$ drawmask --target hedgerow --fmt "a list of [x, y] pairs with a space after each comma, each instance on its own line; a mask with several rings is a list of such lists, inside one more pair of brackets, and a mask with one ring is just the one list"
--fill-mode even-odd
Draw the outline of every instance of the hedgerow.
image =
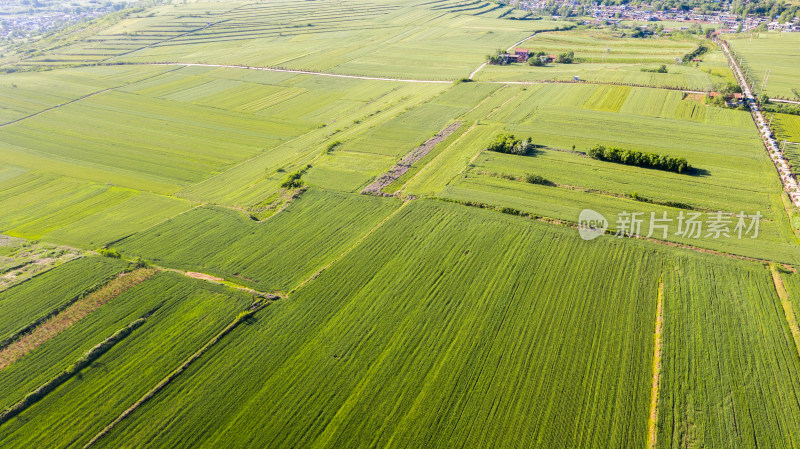
[[669, 156], [632, 150], [597, 145], [587, 152], [587, 155], [598, 160], [661, 170], [683, 173], [692, 168], [685, 158], [677, 158]]

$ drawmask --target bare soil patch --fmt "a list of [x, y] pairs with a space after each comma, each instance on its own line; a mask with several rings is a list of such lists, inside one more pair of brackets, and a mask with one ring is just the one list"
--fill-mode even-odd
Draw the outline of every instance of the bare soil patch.
[[431, 151], [435, 146], [443, 141], [461, 126], [461, 122], [454, 122], [446, 127], [428, 140], [404, 156], [400, 161], [370, 184], [363, 189], [361, 193], [382, 196], [389, 196], [381, 191], [387, 186], [395, 181], [409, 170], [412, 165], [421, 159]]
[[196, 272], [186, 272], [185, 275], [194, 278], [208, 281], [219, 282], [223, 282], [224, 280], [223, 278], [217, 277], [210, 275], [202, 273]]
[[11, 343], [0, 351], [0, 370], [10, 365], [76, 323], [80, 320], [129, 289], [150, 278], [158, 271], [154, 269], [138, 269], [138, 270], [121, 274], [96, 291], [77, 301], [59, 313]]

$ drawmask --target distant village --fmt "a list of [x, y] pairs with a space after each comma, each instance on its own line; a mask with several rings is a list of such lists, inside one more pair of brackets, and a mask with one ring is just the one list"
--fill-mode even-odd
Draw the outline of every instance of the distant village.
[[[584, 21], [585, 24], [606, 25], [615, 24], [624, 21], [663, 22], [685, 22], [686, 26], [678, 30], [687, 30], [692, 23], [714, 25], [718, 25], [717, 30], [724, 33], [753, 30], [759, 27], [772, 31], [800, 32], [800, 18], [795, 18], [782, 24], [777, 20], [772, 20], [768, 17], [749, 13], [744, 19], [739, 15], [726, 11], [714, 11], [703, 13], [697, 8], [688, 11], [676, 8], [661, 10], [654, 10], [648, 5], [606, 5], [596, 4], [587, 7], [574, 0], [556, 0], [560, 12], [565, 7], [573, 6], [573, 13], [577, 15], [581, 12], [586, 16], [593, 17]], [[523, 0], [518, 3], [520, 8], [535, 11], [546, 9], [552, 9], [553, 0]], [[674, 31], [669, 27], [665, 27], [666, 32]], [[562, 18], [558, 14], [552, 18]]]
[[124, 3], [105, 1], [89, 1], [82, 4], [55, 1], [47, 2], [36, 0], [0, 0], [0, 41], [11, 43], [22, 41], [39, 36], [55, 29], [83, 21], [92, 19], [101, 15], [124, 7]]

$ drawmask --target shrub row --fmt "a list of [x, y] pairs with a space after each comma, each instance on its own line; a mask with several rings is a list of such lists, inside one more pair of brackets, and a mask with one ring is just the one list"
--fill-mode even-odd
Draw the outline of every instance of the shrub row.
[[686, 159], [644, 152], [597, 145], [588, 151], [587, 155], [598, 160], [636, 166], [646, 168], [651, 168], [679, 173], [683, 173], [691, 168]]
[[132, 322], [109, 337], [88, 351], [79, 359], [55, 377], [46, 383], [27, 395], [21, 400], [12, 406], [0, 413], [0, 424], [4, 423], [41, 399], [71, 378], [105, 353], [146, 321], [146, 317], [142, 317]]
[[307, 166], [299, 170], [288, 175], [281, 185], [282, 188], [289, 189], [293, 189], [303, 187], [304, 183], [301, 178], [304, 173], [312, 166], [307, 164]]

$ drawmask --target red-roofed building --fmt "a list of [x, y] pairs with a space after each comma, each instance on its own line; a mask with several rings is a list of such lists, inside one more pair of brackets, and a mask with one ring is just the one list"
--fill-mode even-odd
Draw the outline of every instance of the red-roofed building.
[[520, 62], [524, 62], [528, 60], [529, 50], [527, 49], [523, 49], [519, 48], [515, 50], [515, 54], [517, 55], [519, 63]]

